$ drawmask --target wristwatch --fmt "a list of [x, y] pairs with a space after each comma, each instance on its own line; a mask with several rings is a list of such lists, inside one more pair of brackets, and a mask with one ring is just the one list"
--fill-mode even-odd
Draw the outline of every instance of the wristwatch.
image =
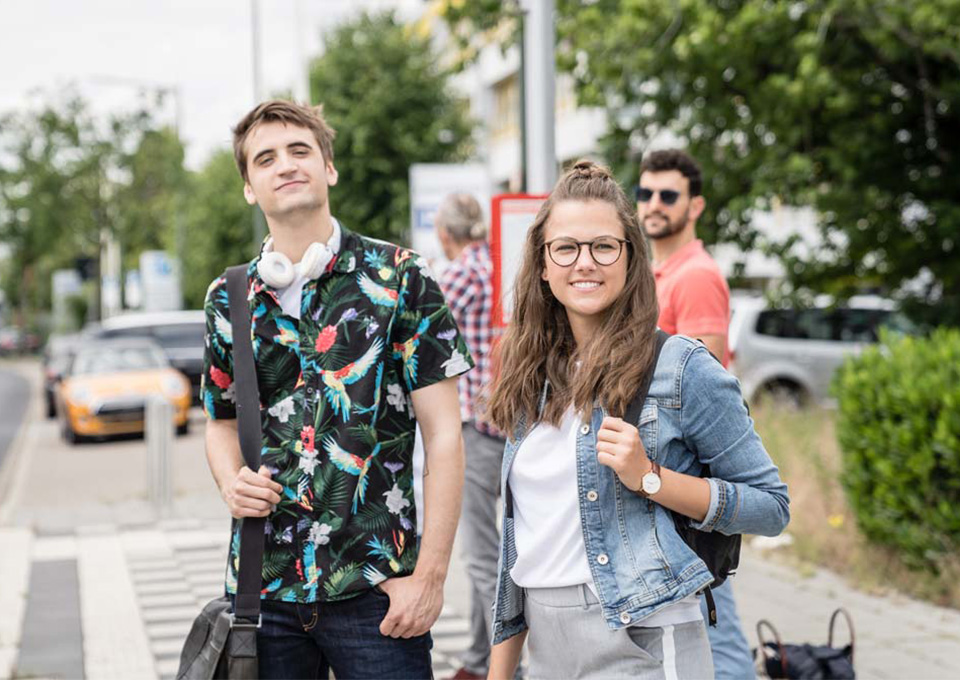
[[641, 486], [638, 493], [644, 497], [648, 498], [659, 492], [661, 488], [661, 478], [660, 474], [661, 466], [657, 461], [651, 461], [651, 470], [646, 473], [641, 479]]

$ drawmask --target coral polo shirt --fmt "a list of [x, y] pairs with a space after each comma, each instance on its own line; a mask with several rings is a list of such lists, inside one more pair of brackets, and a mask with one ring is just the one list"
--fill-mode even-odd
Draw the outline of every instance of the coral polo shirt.
[[[730, 295], [728, 286], [717, 264], [706, 251], [701, 240], [697, 239], [687, 244], [663, 262], [653, 267], [660, 311], [658, 322], [660, 328], [669, 334], [680, 334], [695, 338], [707, 335], [722, 335], [727, 337], [730, 318]], [[725, 367], [729, 364], [729, 349], [727, 346], [722, 362]]]

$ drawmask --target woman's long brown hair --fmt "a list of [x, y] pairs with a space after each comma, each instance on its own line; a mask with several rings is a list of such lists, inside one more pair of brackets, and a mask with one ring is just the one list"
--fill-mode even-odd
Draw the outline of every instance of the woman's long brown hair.
[[[622, 417], [652, 360], [658, 312], [655, 283], [636, 211], [607, 168], [588, 161], [579, 161], [561, 177], [540, 210], [526, 238], [520, 271], [515, 282], [513, 317], [500, 345], [499, 374], [487, 407], [487, 418], [510, 436], [522, 415], [528, 424], [536, 420], [540, 396], [546, 379], [551, 387], [541, 420], [557, 426], [571, 402], [578, 412], [589, 413], [595, 403], [601, 404], [613, 415]], [[615, 208], [629, 244], [624, 255], [629, 258], [624, 289], [604, 314], [600, 327], [585, 346], [577, 348], [564, 308], [541, 277], [545, 266], [544, 229], [554, 206], [565, 201], [603, 201]], [[572, 368], [579, 361], [579, 369]]]

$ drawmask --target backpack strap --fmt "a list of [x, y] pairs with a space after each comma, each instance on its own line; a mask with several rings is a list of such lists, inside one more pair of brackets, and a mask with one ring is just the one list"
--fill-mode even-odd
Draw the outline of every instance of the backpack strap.
[[650, 367], [645, 375], [640, 388], [628, 405], [624, 415], [624, 420], [635, 427], [638, 422], [653, 379], [658, 361], [665, 342], [671, 335], [657, 328], [656, 335], [656, 340], [653, 358]]
[[[251, 316], [247, 295], [248, 284], [247, 265], [240, 265], [226, 269], [228, 296], [232, 333], [233, 368], [236, 396], [239, 442], [245, 465], [255, 472], [260, 468], [262, 440], [259, 391], [251, 338]], [[236, 618], [257, 624], [260, 617], [265, 518], [248, 517], [241, 520], [241, 534], [237, 589], [234, 614]]]

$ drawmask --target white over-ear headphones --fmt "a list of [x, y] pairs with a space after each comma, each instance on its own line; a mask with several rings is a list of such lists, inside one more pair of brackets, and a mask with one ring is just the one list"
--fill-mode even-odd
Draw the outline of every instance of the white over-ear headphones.
[[281, 253], [274, 251], [273, 237], [268, 237], [263, 247], [260, 259], [257, 266], [259, 275], [268, 286], [277, 289], [282, 289], [291, 285], [297, 277], [304, 276], [310, 279], [317, 279], [324, 271], [339, 249], [340, 241], [340, 230], [335, 222], [333, 233], [328, 244], [317, 242], [312, 243], [305, 252], [300, 262], [294, 265], [288, 257]]

